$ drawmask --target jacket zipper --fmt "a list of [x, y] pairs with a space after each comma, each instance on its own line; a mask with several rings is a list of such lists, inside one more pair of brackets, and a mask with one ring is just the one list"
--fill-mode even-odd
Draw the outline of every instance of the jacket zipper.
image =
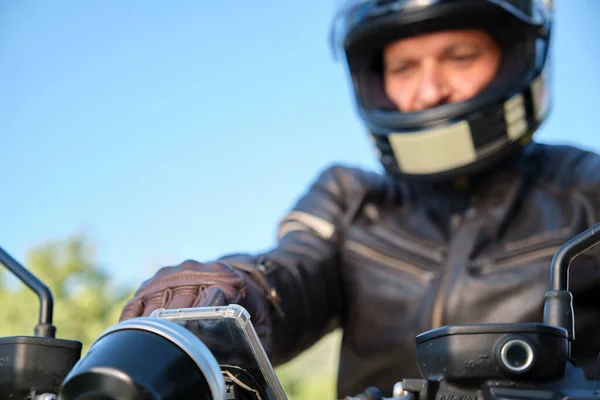
[[424, 259], [438, 264], [442, 262], [444, 257], [444, 251], [427, 246], [423, 241], [416, 238], [407, 238], [395, 229], [394, 231], [395, 235], [390, 235], [381, 228], [374, 226], [373, 230], [377, 235], [380, 238], [404, 250], [412, 253]]
[[444, 300], [446, 300], [446, 286], [448, 285], [449, 277], [450, 273], [444, 273], [443, 269], [440, 271], [439, 282], [434, 293], [434, 301], [432, 309], [431, 318], [431, 324], [430, 329], [438, 328], [442, 326], [443, 316], [443, 312]]
[[[440, 328], [443, 323], [444, 307], [448, 297], [448, 292], [450, 284], [454, 282], [456, 277], [462, 268], [462, 264], [468, 263], [471, 254], [474, 246], [477, 241], [477, 237], [480, 233], [482, 225], [479, 220], [480, 228], [470, 226], [477, 223], [474, 218], [473, 210], [468, 210], [463, 216], [454, 233], [454, 236], [449, 246], [446, 261], [454, 256], [455, 252], [460, 251], [463, 259], [458, 258], [450, 265], [442, 265], [434, 292], [434, 298], [431, 312], [430, 329]], [[463, 230], [467, 230], [470, 235], [462, 237], [467, 233]], [[456, 245], [463, 245], [455, 250]], [[472, 242], [465, 242], [466, 239]]]
[[350, 240], [346, 243], [346, 247], [351, 250], [366, 258], [371, 259], [387, 267], [406, 273], [418, 281], [424, 286], [428, 285], [433, 279], [433, 273], [429, 271], [423, 270], [412, 265], [382, 253], [358, 242]]
[[476, 263], [471, 270], [475, 270], [481, 274], [488, 274], [493, 273], [493, 269], [499, 268], [504, 270], [522, 266], [523, 264], [547, 257], [552, 257], [558, 250], [561, 246], [553, 246], [536, 250], [520, 255], [497, 259], [498, 260], [486, 260], [478, 265]]
[[[398, 232], [385, 232], [381, 229], [373, 228], [371, 232], [374, 236], [368, 235], [361, 231], [355, 232], [355, 240], [359, 240], [358, 244], [368, 243], [368, 246], [371, 250], [376, 248], [379, 253], [388, 254], [388, 257], [395, 258], [393, 255], [389, 255], [391, 251], [386, 251], [386, 248], [397, 249], [402, 250], [413, 258], [415, 258], [414, 262], [418, 264], [420, 262], [427, 264], [428, 262], [438, 266], [443, 260], [443, 253], [435, 248], [428, 252], [421, 249], [427, 249], [424, 245], [414, 247], [405, 239], [392, 234]], [[438, 268], [432, 267], [422, 267], [430, 272], [434, 272]]]

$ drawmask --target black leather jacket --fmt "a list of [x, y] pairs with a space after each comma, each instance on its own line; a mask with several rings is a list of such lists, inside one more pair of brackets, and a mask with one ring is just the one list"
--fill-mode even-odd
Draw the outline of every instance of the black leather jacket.
[[[360, 393], [369, 385], [377, 386], [389, 397], [394, 383], [404, 378], [419, 377], [415, 357], [415, 336], [431, 328], [449, 324], [526, 321], [541, 321], [544, 295], [549, 283], [549, 264], [558, 246], [600, 220], [600, 156], [576, 148], [532, 143], [520, 154], [502, 164], [495, 171], [482, 174], [464, 185], [399, 182], [389, 177], [341, 166], [330, 167], [322, 174], [280, 224], [278, 246], [262, 255], [232, 255], [223, 258], [234, 265], [264, 265], [285, 317], [274, 316], [273, 363], [278, 364], [290, 359], [313, 344], [326, 333], [337, 327], [343, 328], [338, 381], [338, 397]], [[574, 295], [576, 330], [573, 354], [588, 375], [592, 375], [595, 358], [600, 350], [600, 274], [597, 252], [590, 251], [576, 259], [571, 269], [571, 290]]]

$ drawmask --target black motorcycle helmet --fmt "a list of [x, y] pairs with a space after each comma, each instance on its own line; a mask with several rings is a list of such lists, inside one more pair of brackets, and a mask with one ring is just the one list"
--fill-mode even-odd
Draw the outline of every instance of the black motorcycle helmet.
[[[481, 171], [524, 145], [547, 116], [549, 108], [549, 67], [548, 58], [553, 7], [550, 0], [346, 0], [339, 8], [332, 25], [332, 46], [335, 54], [346, 58], [359, 112], [372, 138], [382, 164], [387, 172], [397, 177], [422, 178], [444, 178], [468, 175]], [[421, 34], [454, 29], [481, 29], [489, 33], [502, 48], [502, 60], [497, 73], [489, 85], [475, 96], [462, 102], [440, 105], [418, 112], [401, 112], [385, 94], [382, 65], [382, 52], [385, 45], [400, 39]]]

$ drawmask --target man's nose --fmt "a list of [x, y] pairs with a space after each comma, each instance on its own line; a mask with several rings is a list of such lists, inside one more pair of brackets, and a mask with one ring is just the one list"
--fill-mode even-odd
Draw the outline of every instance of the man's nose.
[[439, 66], [435, 64], [425, 65], [422, 71], [422, 78], [420, 84], [417, 101], [417, 109], [422, 110], [448, 103], [450, 98], [450, 88]]

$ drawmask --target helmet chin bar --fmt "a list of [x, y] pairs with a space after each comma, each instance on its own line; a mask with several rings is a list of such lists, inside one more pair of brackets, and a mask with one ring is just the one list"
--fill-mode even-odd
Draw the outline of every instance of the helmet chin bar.
[[[503, 121], [488, 121], [503, 128], [496, 131], [496, 137], [486, 132], [476, 132], [477, 125], [473, 128], [467, 119], [447, 124], [439, 127], [410, 132], [408, 131], [381, 135], [371, 132], [382, 163], [396, 174], [415, 176], [425, 176], [441, 174], [459, 170], [482, 161], [508, 147], [517, 148], [526, 142], [537, 126], [536, 121], [528, 116], [526, 103], [523, 95], [519, 93], [505, 102], [495, 115], [504, 119]], [[489, 141], [481, 141], [483, 136]]]

